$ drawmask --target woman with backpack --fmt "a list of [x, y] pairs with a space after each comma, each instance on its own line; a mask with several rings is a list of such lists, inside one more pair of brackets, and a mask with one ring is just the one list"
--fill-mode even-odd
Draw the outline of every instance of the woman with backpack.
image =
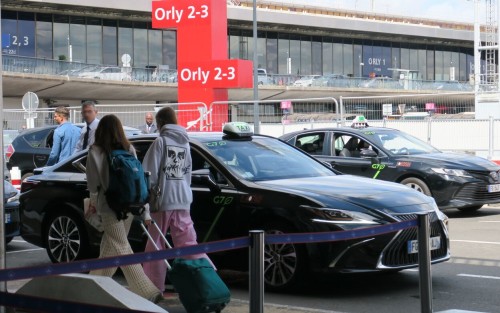
[[[127, 139], [120, 121], [115, 115], [106, 115], [100, 121], [95, 133], [95, 142], [89, 149], [86, 166], [87, 183], [90, 194], [90, 206], [101, 216], [103, 229], [104, 230], [100, 247], [100, 258], [122, 255], [134, 254], [127, 237], [133, 218], [133, 214], [129, 214], [125, 219], [118, 220], [116, 213], [109, 207], [105, 194], [109, 183], [109, 164], [108, 160], [112, 150], [121, 149], [128, 151], [136, 157], [135, 151], [133, 147]], [[129, 287], [131, 291], [155, 303], [157, 303], [164, 299], [162, 293], [145, 274], [140, 263], [121, 267]], [[118, 268], [114, 267], [95, 270], [90, 272], [91, 275], [96, 275], [112, 277]]]

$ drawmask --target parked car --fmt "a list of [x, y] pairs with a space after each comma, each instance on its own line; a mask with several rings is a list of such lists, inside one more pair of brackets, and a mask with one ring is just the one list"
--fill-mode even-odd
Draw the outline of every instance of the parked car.
[[372, 127], [358, 129], [349, 127], [303, 130], [283, 135], [279, 138], [309, 153], [319, 160], [329, 163], [336, 169], [344, 173], [374, 178], [403, 184], [434, 198], [440, 209], [456, 208], [463, 211], [474, 211], [489, 203], [500, 203], [500, 166], [483, 158], [464, 154], [444, 153], [424, 142], [408, 134], [395, 129]]
[[177, 83], [178, 81], [178, 71], [176, 70], [174, 71], [172, 71], [166, 74], [165, 81], [165, 82], [172, 83]]
[[97, 67], [79, 72], [78, 75], [79, 78], [86, 78], [99, 79], [110, 80], [125, 81], [130, 80], [129, 74], [125, 72], [119, 67]]
[[5, 228], [4, 230], [6, 243], [9, 243], [16, 236], [20, 236], [20, 228], [19, 205], [19, 191], [8, 181], [4, 179], [4, 216]]
[[[33, 174], [33, 170], [38, 167], [44, 167], [47, 161], [51, 150], [54, 130], [58, 126], [54, 125], [41, 127], [26, 130], [16, 137], [7, 147], [5, 154], [5, 159], [9, 170], [16, 166], [21, 170], [21, 180]], [[132, 127], [124, 126], [124, 129], [127, 136], [131, 136], [140, 134], [141, 130]], [[86, 125], [83, 123], [74, 124], [80, 128]]]
[[350, 79], [348, 76], [341, 74], [327, 74], [316, 79], [312, 82], [312, 86], [325, 87], [349, 87], [350, 85]]
[[313, 82], [321, 77], [320, 75], [308, 75], [300, 78], [293, 83], [293, 86], [298, 87], [309, 87], [313, 85]]
[[432, 89], [439, 90], [458, 91], [465, 92], [469, 92], [473, 90], [473, 86], [468, 83], [464, 83], [457, 81], [436, 81], [433, 85]]
[[4, 164], [4, 180], [6, 180], [10, 181], [11, 180], [11, 176], [9, 171], [5, 157], [8, 147], [12, 142], [18, 135], [21, 132], [18, 130], [8, 130], [4, 129], [3, 132], [3, 136]]
[[269, 77], [266, 69], [259, 68], [258, 70], [257, 68], [258, 80], [258, 85], [266, 85], [270, 83]]
[[[226, 124], [223, 133], [189, 133], [192, 158], [192, 182], [193, 200], [191, 213], [200, 242], [228, 239], [247, 235], [250, 229], [263, 229], [269, 234], [338, 231], [372, 227], [415, 218], [418, 213], [429, 212], [431, 216], [432, 263], [445, 261], [450, 258], [446, 216], [440, 212], [432, 198], [401, 185], [341, 174], [304, 152], [273, 137], [253, 134], [247, 124], [239, 124], [241, 131], [232, 124]], [[22, 237], [30, 243], [45, 248], [52, 262], [64, 262], [89, 257], [99, 244], [99, 235], [83, 218], [83, 199], [88, 196], [85, 177], [86, 153], [81, 153], [64, 162], [45, 169], [23, 181], [20, 202]], [[310, 273], [337, 272], [394, 271], [417, 266], [418, 253], [407, 248], [418, 238], [414, 228], [398, 232], [344, 241], [302, 244], [265, 245], [265, 254], [265, 284], [272, 289], [287, 289], [299, 283], [302, 278]], [[218, 268], [248, 270], [248, 249], [237, 249], [210, 255]], [[141, 135], [130, 138], [141, 160], [156, 135]], [[136, 244], [145, 238], [134, 224], [129, 239]]]
[[3, 141], [4, 155], [10, 143], [11, 144], [15, 138], [19, 135], [20, 131], [18, 130], [10, 130], [4, 129], [3, 132]]
[[359, 87], [364, 88], [389, 89], [402, 89], [403, 85], [399, 83], [400, 82], [389, 77], [384, 77], [380, 76], [382, 77], [375, 77], [368, 80], [361, 81]]

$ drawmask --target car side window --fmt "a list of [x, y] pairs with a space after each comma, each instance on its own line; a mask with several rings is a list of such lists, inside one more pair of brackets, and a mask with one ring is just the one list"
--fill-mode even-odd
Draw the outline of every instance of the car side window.
[[228, 183], [225, 177], [215, 168], [212, 165], [202, 154], [197, 151], [193, 149], [191, 149], [192, 167], [192, 171], [194, 171], [202, 169], [208, 169], [215, 180], [215, 181], [219, 184], [227, 185]]
[[359, 140], [357, 137], [351, 135], [343, 134], [336, 134], [335, 137], [335, 145], [336, 155], [338, 152], [338, 156], [343, 157], [359, 157], [359, 152], [358, 148]]
[[47, 130], [37, 131], [22, 135], [24, 139], [31, 147], [36, 148], [40, 148], [45, 147], [46, 143], [46, 139], [50, 130], [51, 129], [45, 129]]
[[335, 134], [335, 147], [336, 155], [343, 157], [360, 157], [361, 150], [372, 150], [378, 153], [377, 149], [374, 149], [372, 145], [366, 141], [356, 136], [345, 134]]
[[297, 138], [295, 142], [295, 146], [310, 154], [317, 155], [324, 155], [324, 149], [323, 149], [325, 134], [324, 132], [319, 132], [317, 133], [310, 133], [302, 135], [297, 136]]
[[45, 145], [46, 148], [52, 148], [53, 144], [53, 142], [54, 130], [51, 130], [46, 138]]

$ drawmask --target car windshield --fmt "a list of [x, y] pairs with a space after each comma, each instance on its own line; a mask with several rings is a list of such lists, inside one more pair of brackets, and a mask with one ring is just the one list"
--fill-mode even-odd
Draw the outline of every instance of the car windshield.
[[430, 145], [414, 137], [403, 132], [396, 132], [388, 132], [374, 133], [374, 140], [380, 144], [386, 149], [392, 153], [396, 155], [412, 155], [433, 153], [437, 153], [441, 152]]
[[233, 173], [239, 178], [251, 181], [260, 181], [282, 179], [311, 177], [326, 176], [333, 176], [335, 173], [315, 160], [294, 148], [280, 141], [269, 138], [254, 137], [253, 140], [224, 140], [205, 143], [209, 150]]

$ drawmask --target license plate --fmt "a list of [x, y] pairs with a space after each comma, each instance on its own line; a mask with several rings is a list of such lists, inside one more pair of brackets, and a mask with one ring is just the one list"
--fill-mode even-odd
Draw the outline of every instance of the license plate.
[[492, 185], [488, 185], [488, 191], [489, 193], [496, 192], [500, 192], [500, 184], [494, 184]]
[[[408, 254], [418, 253], [418, 240], [411, 240], [413, 241], [408, 241], [407, 246], [408, 250]], [[431, 237], [430, 240], [430, 250], [435, 250], [440, 248], [441, 242], [441, 237], [439, 236], [435, 237]]]
[[3, 216], [5, 216], [5, 223], [11, 223], [12, 219], [11, 218], [11, 214], [9, 213], [7, 213]]

